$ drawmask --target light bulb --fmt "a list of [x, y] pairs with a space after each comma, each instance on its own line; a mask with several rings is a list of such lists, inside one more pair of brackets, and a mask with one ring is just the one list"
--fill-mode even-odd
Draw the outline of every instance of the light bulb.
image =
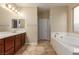
[[21, 16], [24, 16], [22, 15], [24, 14], [20, 13]]
[[17, 12], [17, 10], [14, 11]]
[[8, 4], [8, 8], [11, 9], [12, 7], [12, 6]]
[[19, 14], [20, 14], [20, 12], [16, 12]]
[[13, 10], [15, 10], [14, 6], [12, 9]]

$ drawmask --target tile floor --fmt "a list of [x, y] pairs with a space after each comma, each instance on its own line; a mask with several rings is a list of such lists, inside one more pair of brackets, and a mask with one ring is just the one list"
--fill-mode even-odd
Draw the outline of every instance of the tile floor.
[[32, 45], [26, 45], [21, 48], [16, 54], [17, 55], [56, 55], [55, 51], [54, 50], [50, 44], [49, 41], [39, 41], [38, 45], [34, 46], [35, 45], [30, 46]]

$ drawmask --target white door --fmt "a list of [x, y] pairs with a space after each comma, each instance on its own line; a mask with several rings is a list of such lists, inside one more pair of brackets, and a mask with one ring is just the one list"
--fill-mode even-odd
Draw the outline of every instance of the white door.
[[48, 19], [42, 18], [44, 19], [39, 19], [39, 39], [48, 40], [49, 36], [49, 30], [48, 23]]

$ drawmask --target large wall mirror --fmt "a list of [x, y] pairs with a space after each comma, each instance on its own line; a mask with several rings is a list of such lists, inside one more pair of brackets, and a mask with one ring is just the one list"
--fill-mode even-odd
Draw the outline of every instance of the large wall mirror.
[[74, 9], [74, 32], [79, 32], [79, 6], [76, 6]]
[[12, 28], [24, 28], [25, 26], [25, 20], [23, 19], [12, 19]]

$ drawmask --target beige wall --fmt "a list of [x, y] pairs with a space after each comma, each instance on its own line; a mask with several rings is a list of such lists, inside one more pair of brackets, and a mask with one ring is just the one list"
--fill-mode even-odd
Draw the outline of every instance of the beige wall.
[[67, 32], [67, 7], [66, 6], [62, 6], [60, 7], [54, 7], [50, 9], [50, 18], [51, 28], [51, 32]]
[[[79, 5], [79, 4], [71, 4], [72, 5], [66, 6], [66, 7], [63, 6], [63, 7], [55, 7], [50, 9], [50, 19], [53, 19], [50, 21], [51, 22], [51, 26], [53, 26], [53, 27], [51, 27], [51, 31], [63, 31], [64, 30], [68, 32], [73, 32], [73, 26], [74, 24], [73, 24], [73, 21], [74, 19], [73, 19], [73, 8]], [[57, 18], [60, 19], [62, 18], [61, 22], [60, 20], [59, 21], [58, 20], [56, 21]], [[62, 28], [60, 28], [60, 24], [63, 24], [64, 26], [61, 25]], [[60, 15], [63, 14], [63, 16]], [[63, 13], [63, 11], [65, 12]], [[63, 19], [62, 17], [64, 17]], [[64, 13], [66, 13], [64, 14]], [[52, 22], [54, 22], [52, 23]], [[66, 20], [66, 21], [65, 21]], [[66, 26], [65, 25], [66, 25]], [[64, 26], [65, 26], [65, 27]], [[66, 27], [66, 28], [65, 27]], [[66, 29], [66, 30], [65, 30]]]
[[37, 21], [38, 23], [37, 18], [37, 7], [24, 7], [26, 8], [21, 8], [21, 12], [24, 14], [25, 20], [25, 28], [27, 33], [28, 39], [31, 44], [34, 43], [32, 44], [37, 44], [38, 36], [38, 25]]
[[47, 11], [38, 11], [38, 18], [49, 18], [49, 10], [45, 10]]

